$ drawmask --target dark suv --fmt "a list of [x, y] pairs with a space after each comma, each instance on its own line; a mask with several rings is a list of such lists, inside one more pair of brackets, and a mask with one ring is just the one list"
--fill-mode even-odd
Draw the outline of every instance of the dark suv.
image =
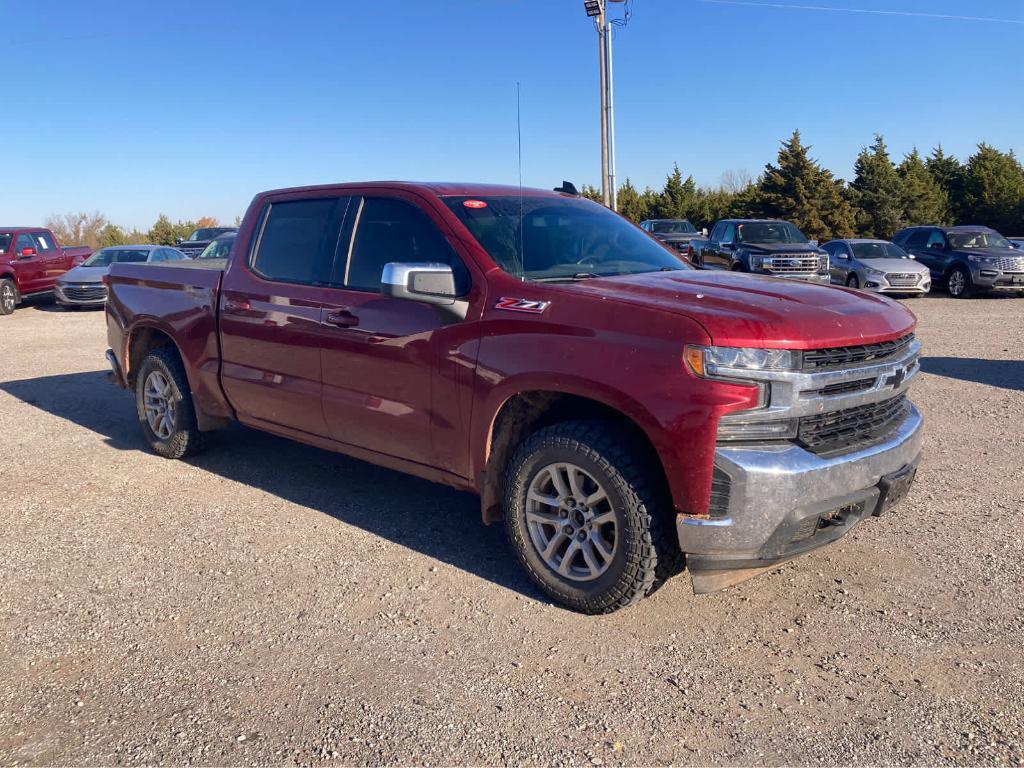
[[772, 275], [828, 284], [830, 279], [828, 254], [807, 239], [794, 224], [785, 221], [744, 219], [740, 220], [723, 220], [716, 223], [707, 242], [698, 245], [694, 264], [707, 269], [719, 269]]
[[989, 227], [965, 225], [956, 227], [922, 226], [903, 229], [894, 236], [893, 242], [915, 257], [930, 270], [934, 282], [945, 284], [950, 295], [957, 298], [966, 297], [976, 291], [996, 289], [1011, 289], [1024, 290], [1024, 255], [999, 233]]
[[689, 257], [691, 241], [702, 238], [701, 233], [686, 219], [652, 219], [641, 222], [640, 227], [657, 239], [685, 257]]

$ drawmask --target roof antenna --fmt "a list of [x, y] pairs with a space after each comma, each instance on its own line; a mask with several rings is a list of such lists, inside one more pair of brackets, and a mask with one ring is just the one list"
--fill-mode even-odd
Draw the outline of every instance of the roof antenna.
[[518, 160], [519, 198], [519, 252], [520, 274], [521, 280], [525, 281], [525, 276], [524, 233], [523, 234], [524, 214], [522, 171], [521, 114], [520, 83], [518, 80], [516, 84], [517, 104], [517, 126]]

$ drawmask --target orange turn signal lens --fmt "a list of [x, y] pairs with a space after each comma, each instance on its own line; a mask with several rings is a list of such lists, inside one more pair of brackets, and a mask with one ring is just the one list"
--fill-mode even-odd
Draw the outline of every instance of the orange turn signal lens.
[[696, 346], [687, 346], [684, 353], [686, 362], [692, 371], [699, 377], [705, 377], [705, 363], [704, 348]]

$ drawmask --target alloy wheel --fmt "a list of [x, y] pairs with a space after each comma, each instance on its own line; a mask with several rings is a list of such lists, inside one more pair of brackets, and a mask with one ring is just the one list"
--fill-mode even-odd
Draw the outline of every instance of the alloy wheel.
[[172, 400], [172, 389], [168, 378], [160, 371], [154, 370], [147, 376], [144, 387], [144, 405], [147, 422], [153, 433], [162, 440], [167, 440], [173, 435], [175, 420], [175, 409]]
[[966, 286], [966, 282], [964, 274], [960, 270], [956, 270], [949, 276], [948, 285], [948, 289], [951, 296], [958, 297], [964, 293]]
[[603, 575], [611, 565], [618, 547], [618, 527], [616, 514], [605, 490], [591, 474], [575, 464], [563, 462], [542, 467], [534, 476], [527, 492], [526, 519], [531, 542], [545, 564], [560, 576], [575, 581], [592, 581]]
[[5, 313], [9, 313], [13, 312], [15, 308], [16, 298], [15, 292], [12, 286], [8, 283], [2, 286], [2, 292], [0, 292], [0, 302]]

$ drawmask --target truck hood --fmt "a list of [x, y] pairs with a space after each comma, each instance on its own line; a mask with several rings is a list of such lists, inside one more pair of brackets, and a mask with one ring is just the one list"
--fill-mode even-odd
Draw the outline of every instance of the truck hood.
[[802, 254], [817, 254], [821, 253], [821, 249], [808, 243], [764, 243], [745, 242], [739, 245], [739, 247], [749, 252], [772, 254], [782, 253], [789, 254], [797, 253]]
[[915, 316], [900, 304], [884, 297], [840, 288], [772, 277], [717, 271], [680, 270], [609, 278], [596, 278], [573, 284], [579, 291], [596, 297], [652, 307], [690, 318], [703, 326], [715, 344], [726, 346], [810, 349], [868, 344], [899, 337], [913, 330], [916, 324]]
[[103, 276], [108, 272], [109, 266], [95, 267], [84, 266], [80, 265], [71, 269], [66, 272], [59, 278], [59, 282], [64, 283], [97, 283], [101, 282]]
[[664, 242], [687, 242], [695, 238], [701, 237], [700, 233], [659, 233], [653, 235], [655, 238]]

